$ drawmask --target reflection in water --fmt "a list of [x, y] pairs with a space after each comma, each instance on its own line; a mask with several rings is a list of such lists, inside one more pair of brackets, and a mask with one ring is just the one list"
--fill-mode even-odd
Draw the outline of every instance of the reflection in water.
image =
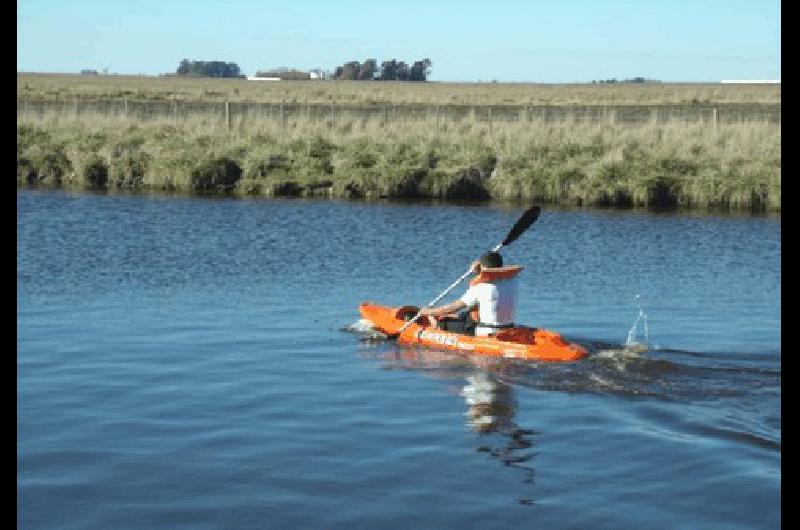
[[[534, 470], [528, 462], [536, 455], [532, 450], [535, 444], [533, 437], [537, 433], [533, 430], [521, 428], [514, 420], [517, 402], [511, 387], [501, 381], [490, 371], [480, 370], [466, 377], [467, 383], [460, 392], [468, 406], [468, 424], [481, 438], [481, 443], [477, 450], [488, 454], [506, 466], [520, 469], [524, 471], [523, 483], [534, 484]], [[527, 505], [532, 504], [532, 499], [519, 499], [520, 504]]]
[[[513, 360], [499, 359], [476, 356], [466, 356], [451, 352], [431, 350], [397, 345], [389, 350], [372, 348], [377, 344], [372, 337], [366, 336], [362, 343], [366, 348], [359, 353], [369, 356], [375, 355], [385, 363], [385, 369], [413, 370], [437, 379], [459, 380], [464, 381], [459, 393], [463, 397], [467, 406], [466, 419], [467, 425], [477, 436], [476, 451], [488, 455], [506, 467], [522, 471], [521, 483], [529, 486], [534, 484], [534, 469], [530, 463], [536, 454], [534, 450], [537, 431], [521, 427], [515, 420], [518, 405], [512, 386], [500, 380], [517, 363]], [[520, 505], [531, 506], [534, 500], [527, 495], [517, 500]]]
[[464, 396], [469, 408], [469, 422], [475, 431], [479, 433], [488, 433], [505, 430], [508, 426], [513, 424], [513, 418], [516, 402], [509, 386], [501, 383], [488, 373], [482, 371], [466, 377], [468, 384], [463, 387], [461, 395]]

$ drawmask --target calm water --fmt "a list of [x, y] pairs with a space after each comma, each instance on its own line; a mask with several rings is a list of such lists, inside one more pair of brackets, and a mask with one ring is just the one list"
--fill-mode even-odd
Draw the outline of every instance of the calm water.
[[[92, 195], [50, 191], [17, 190], [17, 504], [19, 528], [776, 528], [780, 526], [781, 456], [780, 218], [545, 209], [535, 226], [505, 250], [506, 262], [523, 264], [517, 321], [556, 330], [592, 349], [591, 357], [570, 365], [503, 362], [408, 348], [346, 330], [358, 321], [359, 301], [425, 304], [461, 274], [474, 257], [500, 241], [524, 208]], [[622, 348], [629, 338], [650, 347], [639, 354]]]

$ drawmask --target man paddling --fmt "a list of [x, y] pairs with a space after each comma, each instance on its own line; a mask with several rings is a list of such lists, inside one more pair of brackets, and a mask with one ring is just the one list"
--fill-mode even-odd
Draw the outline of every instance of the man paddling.
[[[513, 327], [517, 293], [517, 284], [516, 277], [523, 268], [518, 266], [503, 266], [502, 256], [498, 252], [492, 251], [484, 254], [473, 263], [470, 270], [477, 275], [470, 282], [470, 287], [461, 298], [451, 303], [422, 309], [417, 316], [428, 316], [433, 326], [448, 331], [460, 333], [473, 333], [478, 336], [492, 335], [503, 329]], [[474, 314], [477, 309], [477, 320]]]

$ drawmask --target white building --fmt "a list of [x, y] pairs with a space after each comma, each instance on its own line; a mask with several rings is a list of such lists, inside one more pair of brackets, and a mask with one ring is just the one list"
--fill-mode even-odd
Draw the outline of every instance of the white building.
[[726, 84], [779, 84], [782, 82], [779, 80], [722, 80], [721, 83]]

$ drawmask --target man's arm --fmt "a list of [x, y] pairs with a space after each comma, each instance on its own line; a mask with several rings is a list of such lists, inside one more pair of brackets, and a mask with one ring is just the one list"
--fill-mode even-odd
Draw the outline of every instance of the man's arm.
[[467, 306], [462, 300], [456, 300], [456, 301], [436, 307], [424, 308], [420, 311], [420, 316], [427, 316], [440, 317], [457, 312], [467, 307]]
[[[419, 312], [420, 316], [431, 316], [435, 318], [442, 317], [461, 310], [468, 307], [468, 304], [460, 299], [450, 303], [438, 307], [424, 308]], [[472, 273], [479, 274], [481, 269], [480, 263], [476, 259], [470, 266], [470, 270]]]

